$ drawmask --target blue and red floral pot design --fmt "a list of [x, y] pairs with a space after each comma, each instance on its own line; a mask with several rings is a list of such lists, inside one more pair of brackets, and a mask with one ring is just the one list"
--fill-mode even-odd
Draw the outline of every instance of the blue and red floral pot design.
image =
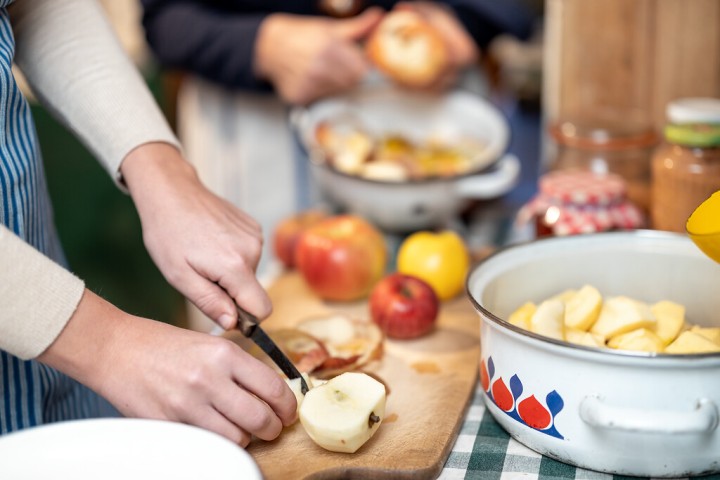
[[501, 410], [514, 420], [545, 434], [561, 439], [565, 438], [555, 427], [555, 417], [560, 413], [564, 406], [564, 402], [560, 394], [554, 390], [548, 393], [545, 398], [545, 406], [540, 402], [533, 393], [523, 398], [524, 386], [517, 374], [511, 376], [509, 382], [509, 388], [502, 377], [495, 378], [495, 365], [492, 357], [481, 359], [480, 372], [480, 378], [482, 387], [487, 397], [491, 401]]

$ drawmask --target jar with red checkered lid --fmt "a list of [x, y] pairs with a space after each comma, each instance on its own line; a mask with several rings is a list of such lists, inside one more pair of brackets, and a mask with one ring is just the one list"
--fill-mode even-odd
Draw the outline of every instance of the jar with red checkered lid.
[[627, 199], [625, 179], [615, 174], [600, 174], [583, 170], [558, 170], [543, 175], [539, 181], [539, 192], [534, 198], [520, 209], [517, 219], [520, 224], [534, 223], [536, 236], [560, 236], [608, 231], [640, 228], [644, 226], [645, 219], [640, 209]]

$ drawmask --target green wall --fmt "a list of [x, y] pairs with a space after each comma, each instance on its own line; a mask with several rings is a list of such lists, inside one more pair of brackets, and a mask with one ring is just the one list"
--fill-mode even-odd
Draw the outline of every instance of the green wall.
[[[119, 190], [105, 171], [82, 144], [40, 106], [34, 105], [33, 110], [47, 172], [49, 190], [54, 204], [55, 220], [71, 270], [86, 281], [87, 287], [129, 313], [179, 325], [184, 321], [184, 304], [181, 295], [169, 285], [152, 262], [142, 243], [140, 223], [130, 197]], [[148, 81], [159, 99], [159, 76], [155, 75]]]

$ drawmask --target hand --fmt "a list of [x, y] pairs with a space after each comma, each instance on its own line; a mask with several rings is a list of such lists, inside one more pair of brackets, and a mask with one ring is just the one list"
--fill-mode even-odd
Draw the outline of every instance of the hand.
[[398, 3], [395, 8], [399, 10], [412, 10], [423, 16], [427, 22], [437, 30], [443, 38], [446, 44], [448, 56], [445, 71], [439, 76], [438, 80], [428, 87], [429, 90], [444, 90], [455, 85], [459, 75], [462, 71], [477, 62], [479, 55], [479, 51], [474, 41], [449, 7], [435, 2], [420, 1]]
[[335, 19], [284, 14], [273, 14], [267, 17], [260, 28], [255, 47], [255, 69], [259, 77], [269, 80], [283, 100], [292, 104], [302, 105], [331, 94], [345, 91], [357, 85], [369, 70], [370, 66], [361, 47], [358, 42], [367, 36], [382, 18], [382, 11], [372, 7], [356, 17], [345, 19]]
[[137, 208], [141, 220], [144, 242], [152, 258], [167, 280], [209, 317], [227, 329], [233, 328], [238, 321], [235, 303], [262, 320], [272, 311], [271, 302], [255, 275], [262, 248], [262, 233], [258, 223], [248, 215], [214, 194], [201, 184], [192, 166], [183, 159], [177, 149], [165, 143], [149, 143], [141, 146], [130, 152], [121, 165], [121, 172]]
[[284, 425], [289, 425], [295, 421], [297, 404], [294, 395], [283, 379], [269, 367], [245, 352], [234, 343], [224, 338], [182, 329], [158, 322], [128, 315], [86, 290], [77, 309], [60, 335], [38, 360], [62, 371], [101, 394], [125, 416], [175, 421], [194, 425], [217, 433], [243, 446], [249, 444], [252, 434], [264, 440], [272, 440], [280, 434]]

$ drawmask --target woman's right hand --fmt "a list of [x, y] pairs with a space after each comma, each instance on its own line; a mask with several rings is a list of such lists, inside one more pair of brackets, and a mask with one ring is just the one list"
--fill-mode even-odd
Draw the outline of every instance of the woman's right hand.
[[125, 416], [168, 420], [191, 424], [217, 433], [243, 446], [249, 444], [252, 434], [264, 440], [272, 440], [280, 434], [283, 428], [296, 420], [296, 400], [288, 385], [276, 372], [229, 340], [126, 314], [86, 289], [77, 310], [58, 338], [38, 359], [62, 371], [88, 386], [106, 398]]
[[282, 99], [290, 104], [303, 105], [328, 95], [345, 91], [357, 85], [371, 68], [359, 42], [366, 37], [381, 20], [383, 13], [380, 8], [370, 8], [358, 16], [346, 19], [336, 19], [285, 14], [270, 14], [262, 24], [256, 40], [254, 65], [257, 76], [271, 82]]

